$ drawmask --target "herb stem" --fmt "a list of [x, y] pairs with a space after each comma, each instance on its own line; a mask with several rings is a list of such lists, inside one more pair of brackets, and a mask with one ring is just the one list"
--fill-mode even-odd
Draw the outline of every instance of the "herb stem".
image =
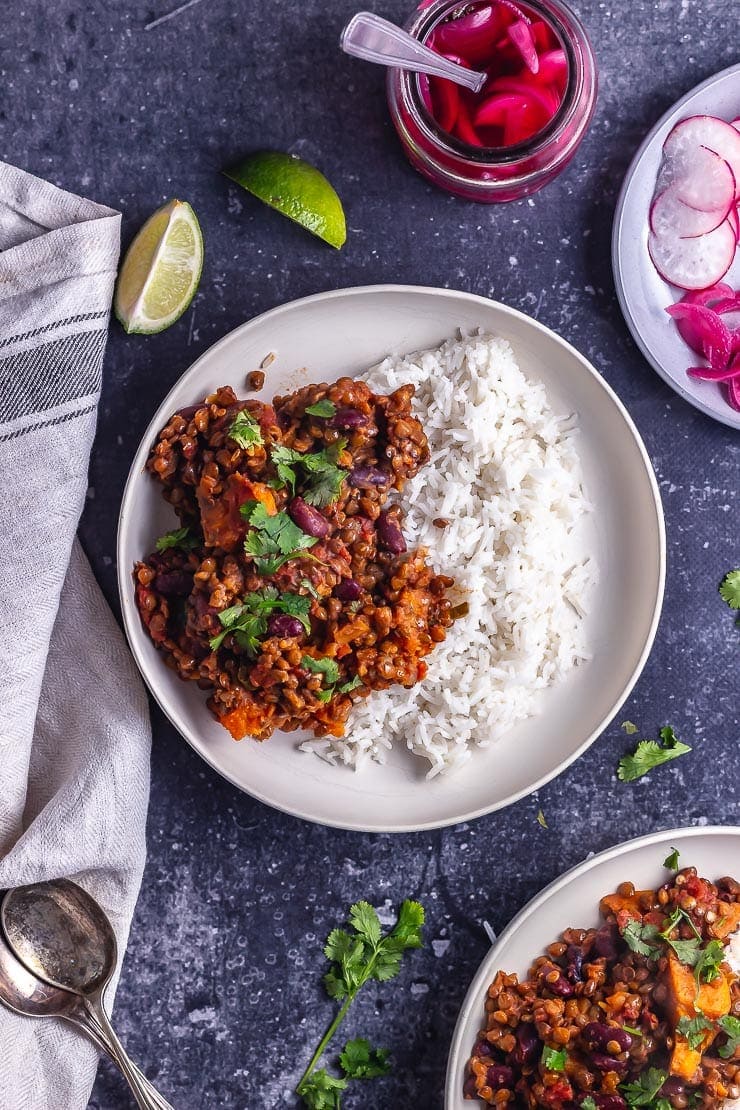
[[325, 1050], [348, 1011], [355, 997], [355, 993], [351, 993], [347, 998], [335, 1017], [327, 1029], [308, 1065], [297, 1085], [296, 1090], [297, 1094], [301, 1095], [301, 1089], [311, 1073], [315, 1068]]

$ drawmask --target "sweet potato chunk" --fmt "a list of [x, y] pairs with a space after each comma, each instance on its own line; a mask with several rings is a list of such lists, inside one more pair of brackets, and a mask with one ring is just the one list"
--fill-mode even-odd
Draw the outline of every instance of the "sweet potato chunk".
[[740, 926], [740, 903], [732, 903], [729, 908], [729, 911], [715, 923], [713, 930], [717, 937], [723, 938], [728, 936], [735, 932]]
[[632, 896], [623, 896], [616, 893], [608, 895], [601, 899], [600, 905], [601, 913], [605, 916], [611, 914], [616, 918], [621, 913], [637, 919], [642, 918], [644, 912], [639, 904], [641, 896], [646, 895], [652, 897], [654, 892], [647, 890], [643, 891], [637, 890]]
[[681, 963], [672, 952], [668, 960], [667, 976], [669, 991], [669, 1004], [674, 1025], [684, 1016], [694, 1018], [699, 1010], [709, 1020], [715, 1020], [728, 1014], [731, 1007], [730, 983], [726, 974], [721, 971], [719, 977], [711, 983], [703, 983], [697, 991], [697, 984], [692, 969]]
[[270, 728], [270, 722], [265, 713], [257, 705], [246, 705], [235, 709], [219, 717], [220, 722], [230, 733], [235, 740], [241, 740], [248, 736], [257, 739], [263, 739]]

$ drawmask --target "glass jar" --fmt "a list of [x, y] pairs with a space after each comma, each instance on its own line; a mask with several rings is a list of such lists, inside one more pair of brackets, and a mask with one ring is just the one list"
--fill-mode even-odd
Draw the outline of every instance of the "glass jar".
[[[550, 122], [531, 138], [512, 146], [483, 148], [469, 144], [441, 129], [422, 99], [418, 74], [400, 69], [389, 69], [387, 89], [391, 116], [408, 158], [416, 169], [437, 185], [461, 197], [486, 203], [516, 200], [536, 192], [560, 173], [575, 154], [593, 115], [597, 92], [597, 75], [594, 55], [584, 28], [573, 12], [560, 0], [528, 0], [520, 5], [526, 16], [546, 22], [560, 41], [568, 61], [568, 79], [561, 104]], [[457, 0], [425, 0], [406, 24], [406, 30], [422, 41], [426, 40], [437, 25], [464, 6]]]

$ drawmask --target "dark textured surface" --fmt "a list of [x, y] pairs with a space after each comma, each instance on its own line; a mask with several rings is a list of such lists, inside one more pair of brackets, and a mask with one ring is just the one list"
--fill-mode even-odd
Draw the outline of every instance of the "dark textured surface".
[[[143, 25], [169, 8], [165, 3], [38, 1], [6, 11], [0, 41], [0, 136], [5, 159], [123, 211], [126, 240], [150, 211], [172, 194], [191, 200], [202, 222], [207, 248], [206, 266], [194, 309], [170, 331], [153, 339], [128, 338], [113, 328], [83, 539], [106, 593], [115, 605], [114, 544], [117, 510], [129, 461], [154, 408], [186, 366], [215, 340], [250, 316], [285, 300], [332, 287], [388, 281], [446, 285], [496, 297], [551, 325], [592, 359], [625, 401], [646, 440], [663, 492], [670, 541], [665, 612], [651, 659], [625, 712], [649, 734], [668, 719], [696, 749], [692, 756], [632, 787], [616, 784], [613, 767], [629, 743], [615, 726], [560, 780], [501, 814], [436, 834], [373, 838], [311, 827], [266, 809], [214, 776], [156, 711], [148, 862], [116, 1007], [116, 1021], [132, 1053], [179, 1108], [269, 1108], [292, 1104], [291, 1089], [332, 1011], [318, 986], [321, 941], [351, 901], [364, 896], [389, 912], [405, 895], [422, 898], [428, 910], [427, 947], [408, 961], [397, 984], [366, 991], [348, 1024], [393, 1049], [394, 1076], [347, 1097], [347, 1108], [440, 1107], [446, 1053], [458, 1006], [487, 944], [481, 919], [499, 929], [523, 903], [567, 866], [624, 838], [679, 824], [738, 823], [738, 631], [715, 589], [725, 569], [738, 564], [738, 435], [687, 408], [647, 366], [630, 341], [616, 305], [609, 265], [610, 226], [619, 182], [643, 133], [675, 98], [703, 78], [737, 60], [735, 0], [579, 3], [599, 57], [602, 88], [596, 119], [574, 166], [545, 192], [527, 202], [489, 209], [456, 201], [421, 181], [402, 159], [385, 110], [381, 71], [341, 57], [333, 46], [340, 26], [358, 5], [342, 0], [265, 4], [249, 0], [207, 0], [148, 33]], [[263, 145], [296, 151], [327, 170], [346, 202], [350, 237], [337, 255], [227, 183], [217, 172], [241, 153]], [[118, 1079], [104, 1066], [91, 1105], [109, 1110], [131, 1105]], [[388, 0], [382, 14], [401, 19], [407, 5]], [[540, 805], [550, 824], [546, 831], [535, 820]]]

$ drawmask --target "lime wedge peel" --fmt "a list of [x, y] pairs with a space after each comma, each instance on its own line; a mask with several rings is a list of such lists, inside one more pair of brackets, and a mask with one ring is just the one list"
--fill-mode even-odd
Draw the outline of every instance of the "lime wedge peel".
[[235, 166], [225, 171], [225, 175], [271, 207], [282, 213], [337, 249], [346, 242], [346, 222], [341, 200], [328, 180], [316, 167], [294, 155], [273, 151], [260, 151], [249, 155]]
[[195, 212], [188, 203], [175, 199], [162, 206], [147, 220], [130, 245], [120, 269], [114, 297], [114, 311], [128, 334], [153, 334], [163, 331], [177, 320], [189, 306], [198, 287], [202, 270], [204, 249], [201, 231]]

